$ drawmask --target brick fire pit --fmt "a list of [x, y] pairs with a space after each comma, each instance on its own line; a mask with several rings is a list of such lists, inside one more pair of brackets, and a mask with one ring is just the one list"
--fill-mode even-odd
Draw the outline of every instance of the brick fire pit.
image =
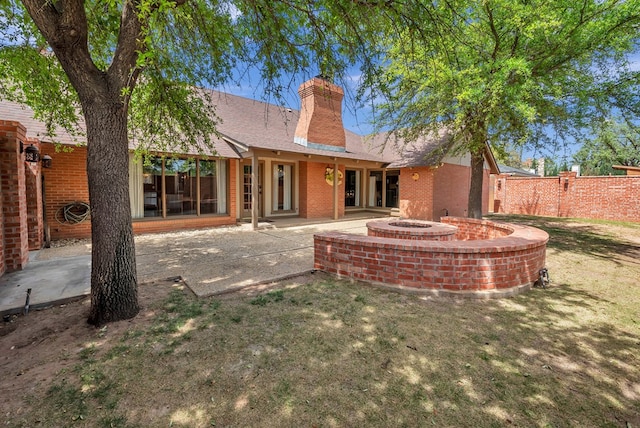
[[484, 220], [452, 217], [443, 217], [441, 223], [410, 220], [373, 221], [367, 224], [369, 236], [332, 232], [314, 235], [315, 255], [314, 265], [316, 269], [337, 275], [384, 286], [434, 294], [466, 295], [476, 297], [502, 297], [528, 290], [539, 277], [539, 272], [545, 265], [545, 256], [548, 234], [536, 228]]

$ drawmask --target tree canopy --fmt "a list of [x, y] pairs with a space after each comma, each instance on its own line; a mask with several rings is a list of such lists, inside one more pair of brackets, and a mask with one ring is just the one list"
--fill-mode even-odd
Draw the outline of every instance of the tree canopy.
[[411, 139], [443, 126], [449, 127], [461, 150], [469, 151], [475, 160], [468, 215], [477, 217], [481, 215], [482, 164], [481, 153], [487, 141], [498, 147], [509, 145], [514, 148], [533, 140], [548, 143], [548, 134], [566, 135], [580, 133], [597, 117], [601, 117], [614, 109], [624, 110], [637, 117], [639, 110], [639, 72], [630, 67], [630, 55], [639, 51], [640, 2], [636, 0], [583, 0], [531, 1], [487, 0], [480, 2], [453, 0], [434, 3], [431, 18], [422, 28], [433, 37], [416, 39], [413, 29], [407, 29], [398, 37], [390, 35], [384, 39], [385, 49], [378, 73], [367, 84], [375, 89], [370, 95], [385, 100], [378, 106], [377, 125], [401, 130], [398, 136]]
[[339, 78], [349, 64], [359, 63], [366, 71], [375, 62], [374, 49], [384, 29], [418, 27], [425, 7], [421, 2], [322, 0], [312, 2], [301, 0], [100, 0], [5, 0], [0, 5], [0, 96], [27, 104], [49, 125], [52, 134], [58, 125], [72, 132], [84, 120], [87, 146], [87, 171], [91, 209], [92, 245], [91, 306], [89, 321], [97, 325], [134, 316], [138, 311], [136, 270], [128, 185], [128, 140], [133, 137], [157, 150], [177, 150], [165, 144], [207, 143], [216, 127], [215, 105], [199, 87], [215, 87], [238, 78], [238, 70], [256, 69], [267, 94], [278, 99], [297, 76], [321, 73]]
[[[340, 77], [349, 64], [366, 62], [366, 44], [373, 41], [381, 11], [374, 3], [345, 1], [276, 1], [132, 0], [86, 1], [6, 0], [0, 7], [0, 97], [25, 103], [33, 109], [38, 117], [54, 127], [60, 126], [71, 132], [77, 131], [82, 97], [79, 88], [92, 78], [118, 77], [118, 81], [108, 82], [117, 89], [126, 104], [131, 135], [143, 142], [153, 141], [156, 145], [179, 141], [183, 143], [208, 140], [216, 125], [216, 118], [205, 92], [193, 92], [195, 87], [212, 88], [242, 82], [250, 70], [255, 70], [266, 97], [280, 101], [291, 84], [300, 84], [300, 76], [308, 76], [322, 72]], [[76, 75], [82, 72], [89, 74], [84, 81]]]
[[94, 325], [134, 316], [138, 311], [136, 270], [128, 185], [128, 140], [133, 137], [158, 149], [177, 150], [162, 144], [208, 142], [216, 127], [215, 105], [199, 87], [214, 87], [241, 79], [243, 70], [256, 68], [267, 94], [278, 99], [297, 76], [321, 73], [339, 79], [349, 64], [361, 65], [364, 93], [385, 97], [377, 118], [379, 127], [397, 129], [400, 136], [410, 140], [444, 125], [450, 128], [460, 147], [471, 152], [473, 176], [470, 193], [469, 216], [481, 216], [482, 151], [488, 141], [523, 141], [549, 126], [560, 130], [577, 129], [596, 114], [604, 114], [613, 106], [622, 111], [637, 107], [638, 72], [628, 68], [628, 54], [637, 48], [640, 0], [483, 1], [451, 0], [444, 2], [378, 0], [278, 0], [4, 0], [0, 5], [0, 97], [27, 103], [54, 133], [56, 125], [72, 131], [84, 120], [87, 146], [87, 172], [92, 213], [92, 303], [89, 321]]
[[581, 175], [614, 175], [623, 174], [623, 171], [613, 169], [612, 165], [618, 165], [640, 167], [640, 131], [635, 124], [619, 120], [612, 119], [598, 122], [598, 126], [594, 127], [594, 136], [585, 140], [581, 148], [574, 156], [574, 161], [581, 166]]

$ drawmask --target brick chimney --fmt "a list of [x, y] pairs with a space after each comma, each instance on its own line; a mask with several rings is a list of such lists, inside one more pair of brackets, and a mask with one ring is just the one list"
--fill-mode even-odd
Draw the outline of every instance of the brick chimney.
[[316, 149], [344, 152], [346, 138], [342, 120], [341, 105], [344, 94], [343, 89], [319, 76], [317, 76], [300, 85], [298, 92], [301, 98], [301, 107], [299, 121], [296, 128], [294, 142], [303, 146]]

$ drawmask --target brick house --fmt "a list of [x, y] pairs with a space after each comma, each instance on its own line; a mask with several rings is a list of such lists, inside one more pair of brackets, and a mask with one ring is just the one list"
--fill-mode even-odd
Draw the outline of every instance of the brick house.
[[[236, 224], [240, 219], [257, 223], [259, 218], [294, 216], [305, 218], [340, 218], [349, 212], [370, 211], [416, 219], [437, 220], [443, 215], [465, 216], [470, 178], [469, 155], [450, 156], [450, 140], [445, 133], [406, 146], [396, 143], [384, 145], [385, 135], [362, 137], [343, 128], [341, 109], [343, 93], [341, 88], [317, 76], [299, 86], [302, 109], [298, 111], [223, 93], [212, 91], [218, 117], [223, 121], [218, 127], [219, 135], [211, 137], [215, 150], [195, 150], [185, 153], [157, 153], [144, 161], [131, 154], [129, 179], [134, 233], [145, 233]], [[73, 206], [73, 201], [89, 204], [86, 174], [86, 148], [67, 133], [59, 132], [55, 140], [63, 146], [73, 146], [73, 150], [56, 151], [43, 123], [35, 120], [29, 108], [2, 100], [0, 107], [1, 210], [2, 214], [0, 272], [21, 269], [27, 261], [29, 249], [40, 249], [45, 239], [88, 237], [90, 233], [90, 216], [83, 220], [82, 204]], [[23, 150], [31, 145], [52, 158], [52, 168], [42, 168], [42, 163], [25, 163]], [[498, 173], [495, 160], [487, 147], [483, 207], [489, 209], [489, 173]]]

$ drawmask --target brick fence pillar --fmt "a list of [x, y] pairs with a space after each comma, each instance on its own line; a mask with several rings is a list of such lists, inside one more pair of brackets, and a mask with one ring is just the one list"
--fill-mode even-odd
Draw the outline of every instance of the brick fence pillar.
[[501, 174], [496, 177], [494, 195], [494, 213], [510, 213], [511, 207], [507, 203], [506, 197], [507, 193], [507, 182], [508, 174]]
[[573, 210], [573, 191], [575, 187], [575, 181], [578, 173], [571, 171], [564, 171], [559, 173], [558, 204], [558, 217], [571, 217]]
[[3, 264], [7, 271], [22, 270], [28, 261], [29, 254], [28, 243], [28, 231], [24, 155], [20, 149], [20, 142], [26, 141], [26, 129], [18, 122], [0, 120], [0, 175], [2, 195], [2, 218], [3, 240], [2, 239], [4, 257]]

